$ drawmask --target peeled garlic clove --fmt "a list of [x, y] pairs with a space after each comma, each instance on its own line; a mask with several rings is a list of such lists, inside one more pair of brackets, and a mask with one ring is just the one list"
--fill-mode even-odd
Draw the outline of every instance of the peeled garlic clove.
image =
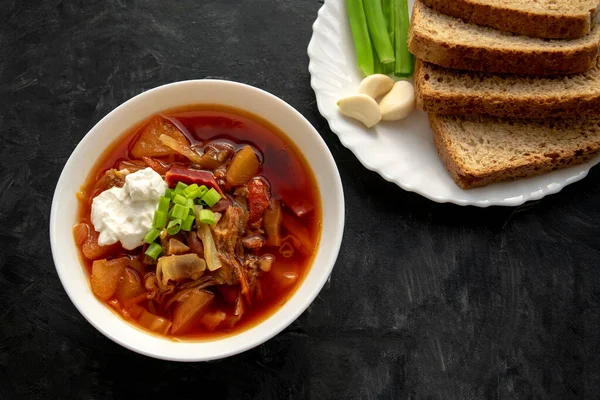
[[391, 90], [394, 85], [394, 80], [387, 75], [379, 74], [375, 74], [365, 77], [361, 82], [358, 89], [358, 92], [369, 96], [374, 99], [375, 99], [387, 93]]
[[382, 115], [382, 120], [389, 121], [399, 120], [407, 117], [415, 108], [415, 92], [412, 84], [407, 81], [397, 81], [387, 95], [385, 95], [379, 104], [380, 111]]
[[370, 96], [363, 94], [358, 94], [356, 95], [352, 95], [341, 99], [336, 103], [342, 113], [347, 116], [355, 119], [363, 123], [366, 127], [370, 128], [377, 124], [381, 119], [382, 117], [380, 109], [376, 101]]

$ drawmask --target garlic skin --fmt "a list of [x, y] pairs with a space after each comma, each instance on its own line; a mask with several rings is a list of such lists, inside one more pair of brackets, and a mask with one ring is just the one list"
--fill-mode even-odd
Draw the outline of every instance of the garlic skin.
[[342, 98], [337, 102], [340, 112], [345, 115], [361, 122], [368, 128], [375, 126], [382, 118], [380, 108], [376, 101], [371, 97], [365, 94], [357, 94]]
[[392, 89], [383, 97], [379, 104], [379, 108], [382, 116], [382, 120], [387, 121], [395, 121], [403, 119], [409, 116], [416, 107], [415, 91], [413, 85], [407, 81], [399, 81], [394, 84]]
[[394, 84], [394, 80], [388, 76], [381, 74], [376, 74], [365, 77], [361, 82], [358, 89], [358, 93], [366, 94], [367, 95], [374, 99], [376, 99], [386, 94], [393, 88]]

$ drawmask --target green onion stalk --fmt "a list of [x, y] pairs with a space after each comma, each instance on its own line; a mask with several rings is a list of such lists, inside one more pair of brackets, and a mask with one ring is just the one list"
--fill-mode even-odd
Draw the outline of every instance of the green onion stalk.
[[375, 49], [372, 50], [372, 51], [374, 55], [374, 74], [387, 74], [387, 66], [389, 65], [393, 65], [393, 63], [384, 65], [379, 60]]
[[394, 50], [395, 58], [396, 60], [394, 72], [397, 77], [409, 77], [413, 74], [414, 68], [414, 60], [412, 55], [408, 49], [408, 33], [410, 21], [409, 20], [408, 5], [407, 0], [391, 0], [392, 4], [393, 14], [395, 15]]
[[[356, 54], [358, 66], [365, 76], [373, 75], [374, 71], [374, 54], [372, 50], [372, 46], [369, 34], [365, 12], [363, 5], [363, 0], [346, 0], [347, 11], [349, 18]], [[368, 2], [372, 0], [367, 0]]]
[[[386, 21], [386, 25], [388, 36], [393, 47], [394, 47], [395, 43], [396, 18], [393, 6], [393, 0], [382, 0], [382, 8]], [[389, 75], [394, 73], [395, 66], [395, 62], [386, 64], [384, 73]]]
[[369, 0], [364, 3], [364, 9], [367, 21], [368, 29], [379, 60], [384, 65], [395, 62], [395, 58], [394, 49], [388, 33], [386, 20], [383, 11], [381, 0]]

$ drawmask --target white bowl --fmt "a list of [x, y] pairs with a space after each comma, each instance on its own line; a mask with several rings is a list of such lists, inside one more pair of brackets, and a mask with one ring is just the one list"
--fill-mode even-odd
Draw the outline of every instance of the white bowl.
[[[194, 80], [167, 84], [140, 94], [113, 110], [92, 128], [77, 146], [64, 167], [56, 188], [51, 209], [50, 228], [51, 247], [56, 268], [65, 290], [76, 307], [91, 324], [109, 338], [129, 349], [151, 357], [177, 361], [206, 361], [227, 357], [247, 350], [263, 343], [290, 325], [314, 300], [329, 277], [337, 257], [341, 243], [344, 223], [344, 202], [341, 181], [334, 159], [320, 135], [304, 117], [284, 101], [262, 90], [235, 82], [215, 80]], [[321, 239], [313, 264], [304, 280], [290, 299], [272, 315], [254, 327], [235, 335], [211, 341], [189, 341], [177, 342], [147, 333], [124, 321], [94, 296], [90, 288], [88, 277], [79, 259], [71, 228], [76, 222], [78, 205], [75, 195], [104, 150], [124, 132], [156, 113], [177, 107], [203, 103], [224, 105], [242, 109], [262, 117], [283, 131], [297, 146], [306, 158], [316, 177], [322, 203], [323, 220]]]

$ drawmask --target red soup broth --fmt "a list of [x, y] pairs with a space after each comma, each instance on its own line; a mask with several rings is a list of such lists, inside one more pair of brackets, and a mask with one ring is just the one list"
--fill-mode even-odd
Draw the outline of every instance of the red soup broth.
[[[297, 220], [308, 231], [313, 248], [310, 255], [296, 250], [291, 257], [284, 257], [277, 247], [263, 246], [256, 255], [274, 254], [275, 261], [270, 271], [260, 276], [261, 298], [246, 306], [243, 316], [232, 328], [217, 328], [210, 332], [200, 325], [183, 335], [166, 335], [173, 340], [186, 339], [217, 339], [244, 331], [263, 321], [284, 305], [302, 283], [310, 268], [320, 240], [322, 221], [321, 201], [316, 180], [307, 161], [298, 149], [283, 132], [260, 117], [241, 110], [217, 105], [196, 105], [166, 111], [160, 114], [180, 128], [193, 146], [200, 150], [205, 144], [216, 140], [233, 145], [236, 150], [245, 145], [251, 145], [258, 153], [262, 163], [260, 175], [266, 177], [270, 183], [272, 197], [281, 200], [283, 210], [299, 201], [312, 205], [314, 209]], [[151, 118], [126, 132], [105, 151], [95, 165], [78, 194], [79, 201], [78, 222], [85, 222], [93, 229], [91, 222], [91, 207], [93, 198], [101, 192], [94, 187], [108, 169], [117, 168], [120, 162], [135, 160], [130, 151], [139, 137], [143, 128]], [[212, 311], [222, 311], [232, 316], [234, 307], [231, 302], [231, 287], [214, 286], [206, 289], [215, 294], [215, 299], [210, 307]], [[104, 258], [110, 259], [124, 256], [137, 257], [143, 252], [142, 247], [129, 251], [117, 245]], [[126, 314], [122, 315], [115, 299], [106, 301], [108, 307], [142, 330], [154, 334], [139, 325]], [[92, 262], [83, 255], [80, 248], [80, 257], [87, 272], [91, 276]], [[171, 156], [164, 162], [190, 164], [184, 157]], [[166, 316], [155, 301], [151, 308], [158, 316]], [[148, 301], [143, 301], [140, 306], [149, 307]], [[139, 276], [143, 286], [144, 276]], [[282, 238], [287, 234], [282, 231]]]

